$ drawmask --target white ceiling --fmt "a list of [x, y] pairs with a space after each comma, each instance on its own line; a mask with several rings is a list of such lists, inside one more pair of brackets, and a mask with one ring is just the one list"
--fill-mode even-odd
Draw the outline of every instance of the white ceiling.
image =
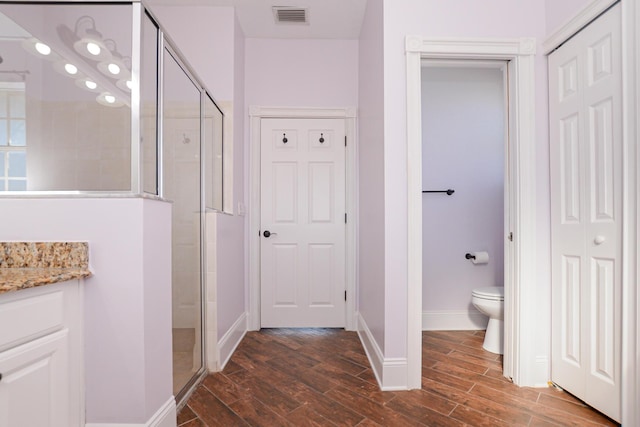
[[[175, 6], [231, 6], [236, 8], [236, 13], [240, 24], [247, 38], [341, 39], [358, 39], [366, 5], [366, 0], [149, 0], [150, 5]], [[290, 6], [304, 8], [308, 8], [308, 24], [276, 24], [272, 10], [272, 6]]]

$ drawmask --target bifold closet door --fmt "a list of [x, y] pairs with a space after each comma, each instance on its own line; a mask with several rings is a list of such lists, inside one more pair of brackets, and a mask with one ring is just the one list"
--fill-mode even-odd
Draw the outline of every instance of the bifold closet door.
[[621, 7], [618, 3], [549, 56], [549, 76], [552, 236], [552, 381], [613, 419], [620, 420], [621, 372], [621, 267], [622, 159]]

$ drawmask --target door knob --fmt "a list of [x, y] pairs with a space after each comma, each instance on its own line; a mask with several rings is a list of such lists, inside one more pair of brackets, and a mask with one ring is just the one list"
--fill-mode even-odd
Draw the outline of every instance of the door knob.
[[268, 231], [270, 230], [266, 230], [263, 232], [263, 236], [266, 238], [268, 238], [272, 235], [277, 235], [277, 233], [273, 232]]
[[600, 245], [601, 244], [606, 240], [605, 236], [599, 235], [595, 237], [594, 242], [596, 245]]

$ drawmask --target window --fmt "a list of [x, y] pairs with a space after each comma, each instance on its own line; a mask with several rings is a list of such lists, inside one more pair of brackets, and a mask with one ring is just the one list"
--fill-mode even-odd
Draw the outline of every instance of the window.
[[26, 116], [24, 83], [0, 83], [0, 191], [22, 191], [27, 189], [27, 172], [26, 163], [27, 159], [26, 146]]

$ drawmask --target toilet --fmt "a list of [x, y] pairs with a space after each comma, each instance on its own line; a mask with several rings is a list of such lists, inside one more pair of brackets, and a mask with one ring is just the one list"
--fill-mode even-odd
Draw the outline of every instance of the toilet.
[[498, 354], [503, 354], [504, 346], [503, 336], [504, 300], [504, 287], [485, 287], [481, 288], [477, 288], [472, 291], [472, 303], [481, 313], [489, 317], [489, 321], [487, 327], [483, 347], [487, 351]]

